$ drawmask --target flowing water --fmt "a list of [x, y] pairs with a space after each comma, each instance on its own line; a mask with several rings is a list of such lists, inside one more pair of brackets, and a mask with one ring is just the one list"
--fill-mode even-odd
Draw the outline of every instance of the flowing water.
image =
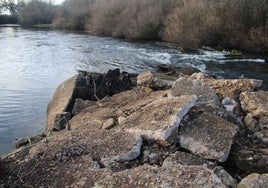
[[59, 31], [35, 30], [30, 30], [17, 27], [0, 27], [0, 155], [4, 155], [12, 150], [12, 141], [18, 138], [42, 132], [45, 125], [46, 107], [48, 102], [56, 88], [62, 81], [76, 74], [77, 70], [83, 70], [101, 72], [116, 68], [133, 73], [138, 73], [149, 70], [155, 71], [158, 64], [168, 64], [180, 66], [191, 66], [220, 78], [255, 78], [264, 80], [266, 90], [268, 87], [268, 57], [263, 55], [245, 55], [233, 56], [224, 51], [216, 51], [208, 48], [200, 49], [198, 53], [182, 53], [175, 47], [167, 43], [155, 42], [131, 42], [110, 38], [104, 38], [83, 34]]

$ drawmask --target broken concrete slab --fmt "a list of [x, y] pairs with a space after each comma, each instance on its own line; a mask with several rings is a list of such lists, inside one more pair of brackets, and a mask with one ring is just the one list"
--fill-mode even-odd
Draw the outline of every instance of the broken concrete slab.
[[268, 174], [262, 174], [254, 173], [249, 175], [243, 179], [242, 180], [237, 186], [237, 188], [263, 188], [267, 187], [268, 183]]
[[165, 164], [168, 163], [178, 164], [185, 165], [194, 165], [205, 166], [209, 168], [212, 168], [216, 166], [216, 164], [207, 160], [204, 159], [192, 154], [184, 152], [183, 152], [178, 151], [170, 155], [166, 158], [164, 162]]
[[236, 134], [238, 130], [237, 126], [233, 124], [228, 122], [220, 117], [212, 113], [208, 112], [204, 112], [193, 120], [191, 120], [183, 125], [180, 129], [179, 134], [179, 140], [181, 147], [182, 147], [201, 157], [205, 159], [218, 160], [216, 161], [222, 162], [226, 161], [229, 155], [230, 151], [233, 141], [233, 139]]
[[259, 118], [268, 116], [268, 92], [266, 91], [258, 91], [254, 92], [245, 92], [241, 93], [240, 97], [241, 105], [242, 109], [247, 112], [251, 112], [254, 116], [258, 116]]
[[234, 99], [238, 102], [238, 100], [240, 93], [247, 91], [253, 91], [253, 90], [261, 88], [263, 80], [247, 79], [219, 79], [217, 80], [212, 80], [208, 82], [212, 89], [216, 91], [217, 94], [223, 98], [228, 97]]
[[197, 103], [202, 104], [213, 104], [217, 105], [219, 104], [219, 100], [215, 92], [215, 91], [212, 90], [208, 84], [204, 83], [184, 77], [180, 77], [180, 78], [176, 80], [171, 89], [171, 93], [173, 96], [190, 95], [197, 95], [198, 98]]
[[52, 130], [54, 126], [54, 124], [55, 118], [57, 114], [60, 114], [66, 110], [71, 102], [74, 89], [75, 89], [76, 81], [79, 75], [77, 75], [65, 81], [61, 84], [58, 87], [55, 92], [47, 107], [47, 112], [46, 127], [46, 131]]
[[172, 139], [176, 139], [176, 135], [178, 130], [179, 125], [182, 119], [195, 104], [197, 97], [194, 95], [189, 96], [185, 95], [184, 96], [176, 97], [171, 96], [169, 97], [164, 97], [157, 99], [153, 102], [147, 105], [143, 108], [127, 117], [126, 121], [118, 126], [125, 131], [147, 136], [149, 138], [159, 141], [161, 141], [166, 144], [175, 141]]
[[180, 187], [190, 187], [194, 188], [203, 187], [216, 187], [225, 188], [225, 186], [217, 176], [210, 170], [202, 166], [194, 166], [182, 165], [166, 164], [161, 167], [145, 165], [135, 168], [122, 171], [112, 174], [105, 174], [95, 182], [95, 187]]

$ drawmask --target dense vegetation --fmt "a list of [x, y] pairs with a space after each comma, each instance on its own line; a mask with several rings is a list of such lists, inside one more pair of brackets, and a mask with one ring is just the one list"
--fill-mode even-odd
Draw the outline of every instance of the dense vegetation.
[[250, 51], [258, 51], [268, 52], [268, 0], [66, 0], [61, 6], [57, 7], [50, 5], [39, 0], [32, 0], [23, 7], [18, 13], [20, 22], [26, 25], [32, 25], [46, 23], [52, 23], [53, 28], [86, 30], [93, 34], [118, 37], [139, 40], [145, 40], [160, 39], [177, 44], [179, 46], [186, 49], [194, 49], [203, 45], [227, 48], [232, 48]]

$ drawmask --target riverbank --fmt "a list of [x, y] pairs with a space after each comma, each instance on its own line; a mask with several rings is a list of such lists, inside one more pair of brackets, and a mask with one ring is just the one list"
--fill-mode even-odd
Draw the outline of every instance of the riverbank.
[[138, 75], [133, 75], [117, 70], [112, 70], [105, 74], [82, 72], [62, 83], [57, 89], [48, 106], [46, 137], [38, 142], [29, 142], [14, 152], [2, 158], [1, 163], [5, 170], [1, 177], [1, 184], [9, 186], [35, 186], [104, 187], [131, 187], [135, 186], [148, 187], [166, 186], [173, 187], [200, 187], [204, 186], [213, 187], [240, 187], [260, 184], [260, 188], [267, 184], [268, 161], [267, 144], [267, 103], [268, 93], [259, 90], [262, 80], [246, 79], [215, 79], [203, 73], [198, 73], [193, 69], [169, 68], [171, 67], [159, 67], [160, 72], [154, 74], [147, 72]]

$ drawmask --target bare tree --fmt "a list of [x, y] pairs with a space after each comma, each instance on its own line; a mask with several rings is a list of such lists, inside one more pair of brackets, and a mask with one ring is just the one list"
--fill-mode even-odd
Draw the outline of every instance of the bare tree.
[[24, 0], [0, 0], [0, 13], [2, 10], [6, 10], [8, 11], [13, 15], [17, 15], [18, 10], [25, 4]]

